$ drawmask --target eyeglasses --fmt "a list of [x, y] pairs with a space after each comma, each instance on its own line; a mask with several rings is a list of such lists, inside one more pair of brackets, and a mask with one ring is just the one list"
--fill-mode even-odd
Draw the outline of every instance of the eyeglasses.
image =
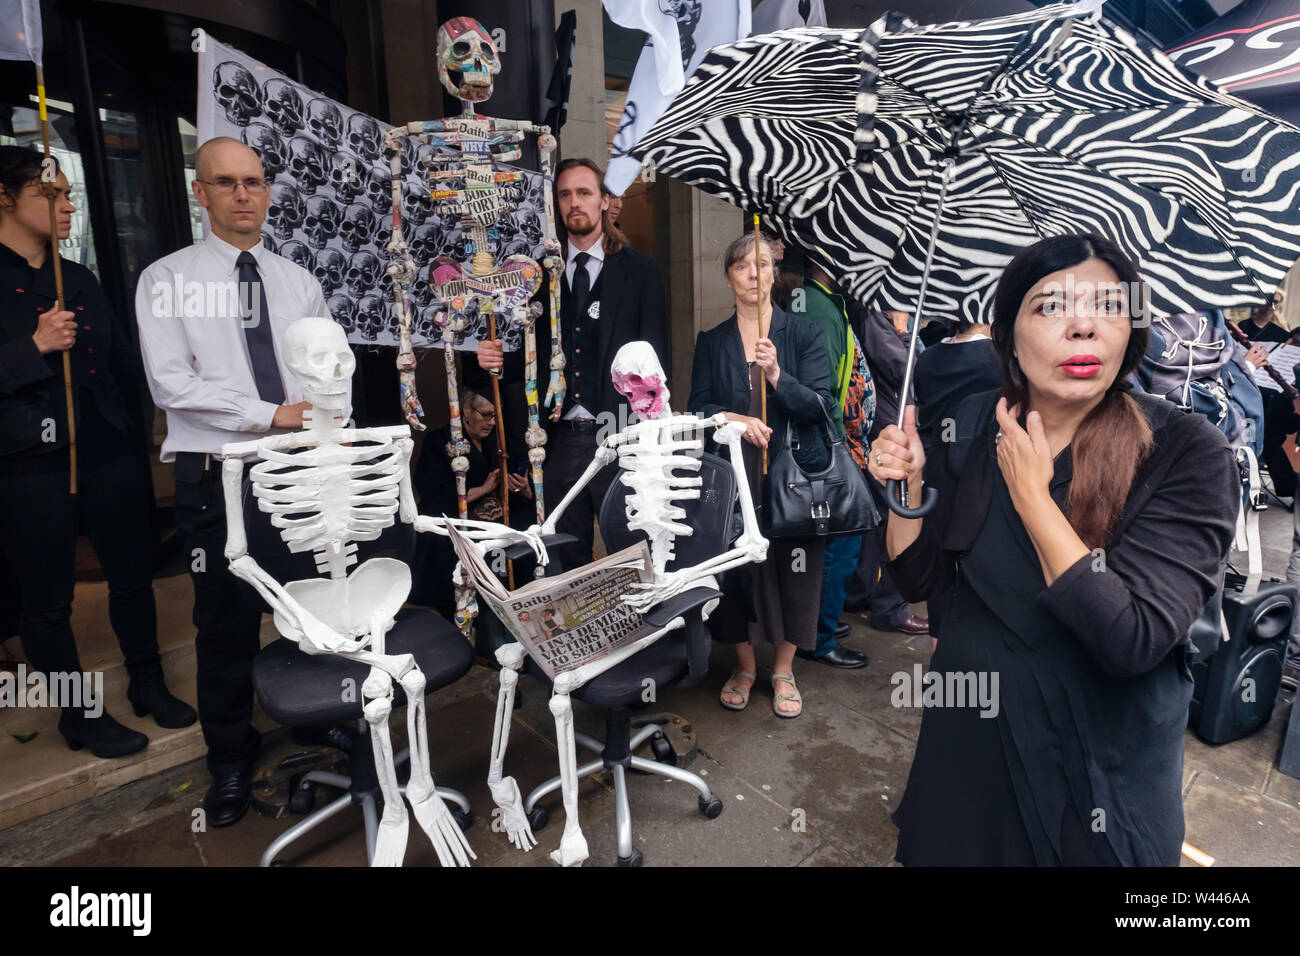
[[496, 415], [494, 408], [483, 409], [475, 407], [471, 408], [481, 419], [495, 421]]
[[197, 180], [213, 188], [215, 192], [225, 195], [234, 193], [241, 184], [250, 195], [263, 192], [267, 187], [267, 180], [259, 178], [249, 178], [241, 180], [237, 180], [227, 177], [219, 177], [213, 181]]

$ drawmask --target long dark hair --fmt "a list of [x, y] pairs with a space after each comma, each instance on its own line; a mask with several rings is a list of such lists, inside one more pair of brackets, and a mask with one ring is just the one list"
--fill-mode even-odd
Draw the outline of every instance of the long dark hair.
[[[44, 155], [36, 150], [26, 147], [6, 145], [0, 147], [0, 185], [8, 201], [16, 202], [18, 194], [27, 186], [40, 180], [44, 162]], [[51, 157], [55, 175], [59, 170], [57, 160]], [[0, 208], [8, 206], [6, 201]]]
[[1124, 507], [1136, 473], [1151, 449], [1152, 433], [1144, 415], [1124, 386], [1128, 378], [1139, 365], [1147, 349], [1149, 335], [1144, 287], [1136, 265], [1114, 242], [1096, 234], [1069, 234], [1046, 238], [1020, 251], [1003, 272], [995, 295], [991, 335], [1003, 368], [1003, 392], [1009, 406], [1019, 405], [1023, 416], [1028, 410], [1029, 388], [1014, 353], [1016, 319], [1026, 294], [1046, 276], [1097, 258], [1110, 266], [1126, 289], [1131, 332], [1117, 376], [1102, 400], [1090, 412], [1078, 428], [1071, 443], [1072, 479], [1066, 506], [1068, 521], [1089, 548], [1104, 547]]

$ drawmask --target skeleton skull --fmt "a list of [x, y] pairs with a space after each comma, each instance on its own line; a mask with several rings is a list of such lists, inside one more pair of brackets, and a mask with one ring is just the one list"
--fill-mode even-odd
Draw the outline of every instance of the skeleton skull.
[[282, 137], [290, 137], [298, 133], [304, 126], [303, 117], [304, 110], [302, 99], [296, 89], [286, 80], [279, 78], [274, 78], [267, 81], [264, 88], [265, 100], [265, 112]]
[[351, 203], [365, 191], [368, 175], [366, 167], [362, 166], [352, 154], [340, 151], [333, 154], [330, 159], [329, 182], [334, 191], [335, 196], [340, 202]]
[[404, 223], [413, 226], [417, 226], [425, 223], [434, 210], [431, 198], [427, 190], [421, 189], [404, 189], [402, 214]]
[[369, 294], [361, 297], [357, 302], [356, 312], [357, 318], [357, 331], [369, 341], [375, 341], [388, 325], [387, 304], [386, 300], [377, 295]]
[[233, 61], [227, 61], [218, 65], [214, 71], [213, 85], [215, 98], [222, 107], [228, 121], [245, 128], [262, 109], [262, 92], [252, 74], [241, 65]]
[[272, 180], [287, 168], [288, 157], [284, 142], [270, 126], [261, 122], [252, 122], [240, 133], [242, 141], [255, 151], [261, 160], [266, 177]]
[[329, 182], [328, 176], [326, 154], [319, 144], [303, 136], [295, 136], [290, 140], [288, 167], [305, 195], [313, 195], [318, 187]]
[[440, 238], [437, 226], [427, 223], [416, 228], [408, 243], [408, 247], [413, 257], [419, 262], [429, 262], [438, 256], [440, 244]]
[[269, 251], [273, 253], [277, 253], [277, 246], [271, 234], [265, 231], [261, 231], [261, 237], [263, 246]]
[[328, 297], [341, 289], [347, 265], [346, 257], [336, 249], [325, 249], [316, 256], [315, 265], [312, 271], [314, 275], [320, 283], [324, 294]]
[[312, 249], [323, 250], [330, 238], [337, 234], [342, 217], [342, 207], [332, 200], [321, 196], [315, 196], [306, 201], [306, 215], [302, 225]]
[[351, 297], [337, 293], [328, 298], [326, 303], [328, 310], [335, 321], [344, 327], [345, 331], [352, 332], [357, 326], [357, 308]]
[[358, 298], [374, 289], [382, 272], [382, 266], [379, 259], [366, 249], [353, 255], [345, 274], [345, 282], [349, 293]]
[[668, 407], [670, 395], [666, 377], [653, 347], [645, 341], [634, 341], [626, 344], [617, 351], [611, 366], [612, 380], [616, 390], [628, 399], [631, 409], [643, 419], [659, 417]]
[[304, 399], [316, 408], [341, 409], [345, 406], [351, 377], [355, 367], [355, 359], [348, 345], [345, 330], [330, 318], [310, 317], [295, 320], [285, 332], [286, 364], [298, 378]]
[[331, 150], [336, 150], [343, 141], [343, 121], [341, 111], [336, 104], [326, 98], [318, 98], [310, 101], [307, 106], [307, 119], [308, 127], [322, 145]]
[[303, 242], [296, 240], [291, 240], [286, 242], [280, 247], [279, 254], [283, 257], [291, 261], [310, 272], [314, 272], [315, 264], [315, 256], [311, 249]]
[[349, 146], [369, 163], [374, 163], [381, 158], [383, 134], [376, 120], [362, 113], [352, 113], [347, 122]]
[[381, 167], [371, 167], [365, 180], [365, 186], [368, 200], [376, 213], [381, 215], [386, 212], [391, 212], [393, 208], [393, 202], [390, 171]]
[[468, 17], [456, 17], [443, 24], [437, 33], [437, 66], [439, 78], [445, 88], [461, 101], [475, 103], [486, 101], [492, 96], [494, 79], [501, 69], [501, 63], [496, 46], [488, 32], [478, 21]]
[[268, 209], [268, 218], [274, 227], [277, 238], [283, 241], [291, 239], [294, 231], [302, 225], [306, 212], [304, 203], [296, 187], [287, 183], [275, 183], [271, 189], [270, 203]]
[[355, 253], [375, 239], [377, 218], [369, 206], [362, 203], [355, 203], [345, 208], [343, 221], [339, 228], [344, 248], [351, 253]]

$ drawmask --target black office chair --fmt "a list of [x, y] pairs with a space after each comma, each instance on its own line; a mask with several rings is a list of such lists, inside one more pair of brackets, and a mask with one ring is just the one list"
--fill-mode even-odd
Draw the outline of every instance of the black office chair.
[[[641, 866], [642, 852], [633, 847], [625, 774], [628, 769], [660, 775], [692, 785], [698, 792], [698, 809], [708, 820], [720, 816], [724, 805], [700, 776], [676, 766], [672, 747], [660, 728], [667, 718], [653, 716], [634, 721], [630, 711], [644, 707], [643, 694], [647, 677], [658, 688], [695, 685], [707, 674], [711, 640], [702, 615], [704, 606], [722, 595], [717, 589], [696, 586], [650, 609], [644, 618], [655, 627], [664, 627], [677, 617], [685, 618], [685, 625], [573, 691], [572, 697], [607, 710], [604, 743], [575, 731], [575, 742], [600, 758], [577, 767], [578, 779], [603, 769], [611, 770], [615, 787], [615, 810], [619, 866]], [[677, 537], [675, 555], [667, 570], [690, 567], [726, 551], [740, 532], [732, 517], [737, 493], [731, 464], [718, 456], [704, 453], [699, 474], [702, 481], [699, 500], [686, 502], [684, 523], [694, 528], [694, 535]], [[617, 479], [604, 499], [597, 521], [609, 554], [645, 540], [643, 533], [628, 530], [625, 503], [629, 490]], [[540, 831], [549, 820], [549, 811], [538, 802], [562, 786], [559, 775], [534, 788], [523, 805], [533, 831]], [[550, 687], [551, 683], [536, 662], [525, 656], [525, 671]], [[479, 620], [499, 637], [505, 630], [489, 613]], [[655, 761], [633, 756], [634, 751], [649, 739]]]
[[[368, 725], [362, 714], [362, 686], [370, 671], [369, 665], [330, 655], [308, 655], [286, 637], [266, 646], [253, 661], [253, 683], [263, 710], [280, 724], [293, 728], [355, 723], [357, 729], [348, 755], [350, 776], [314, 770], [293, 778], [289, 810], [309, 814], [314, 804], [314, 786], [319, 783], [347, 791], [284, 832], [267, 847], [260, 860], [262, 866], [289, 865], [278, 859], [284, 848], [355, 803], [362, 807], [368, 862], [373, 856], [378, 827], [378, 804], [382, 802]], [[426, 679], [425, 696], [462, 678], [473, 665], [473, 650], [463, 635], [451, 624], [428, 609], [408, 607], [396, 614], [396, 623], [385, 639], [385, 653], [412, 655]], [[260, 512], [245, 483], [244, 512], [250, 554], [281, 583], [318, 575], [311, 552], [292, 556], [265, 514]], [[373, 542], [358, 542], [358, 565], [372, 557], [386, 556], [409, 562], [414, 549], [416, 531], [398, 519]], [[467, 797], [449, 788], [437, 787], [438, 795], [456, 805], [450, 811], [463, 832], [473, 820]], [[400, 684], [395, 684], [394, 710], [407, 702]], [[394, 755], [399, 768], [410, 759], [408, 748]], [[340, 690], [351, 687], [355, 692], [346, 695]]]

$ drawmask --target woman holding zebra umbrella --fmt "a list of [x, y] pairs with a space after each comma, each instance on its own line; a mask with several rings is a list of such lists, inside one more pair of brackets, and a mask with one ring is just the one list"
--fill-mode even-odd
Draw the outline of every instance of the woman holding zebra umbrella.
[[[1236, 467], [1223, 435], [1203, 418], [1129, 389], [1125, 382], [1146, 351], [1147, 333], [1141, 278], [1126, 254], [1102, 236], [1075, 234], [1044, 239], [1017, 254], [1000, 278], [993, 306], [992, 336], [1002, 368], [1002, 388], [964, 400], [956, 415], [957, 441], [933, 445], [928, 462], [909, 407], [903, 429], [889, 425], [872, 445], [868, 467], [877, 481], [904, 480], [919, 501], [922, 479], [939, 488], [938, 507], [922, 519], [889, 515], [886, 538], [892, 576], [909, 601], [943, 595], [945, 628], [930, 666], [921, 730], [905, 796], [894, 817], [900, 831], [896, 857], [908, 865], [1178, 865], [1183, 834], [1181, 787], [1183, 736], [1192, 688], [1184, 636], [1216, 587], [1233, 535], [1240, 491]], [[978, 698], [954, 690], [979, 686]]]

